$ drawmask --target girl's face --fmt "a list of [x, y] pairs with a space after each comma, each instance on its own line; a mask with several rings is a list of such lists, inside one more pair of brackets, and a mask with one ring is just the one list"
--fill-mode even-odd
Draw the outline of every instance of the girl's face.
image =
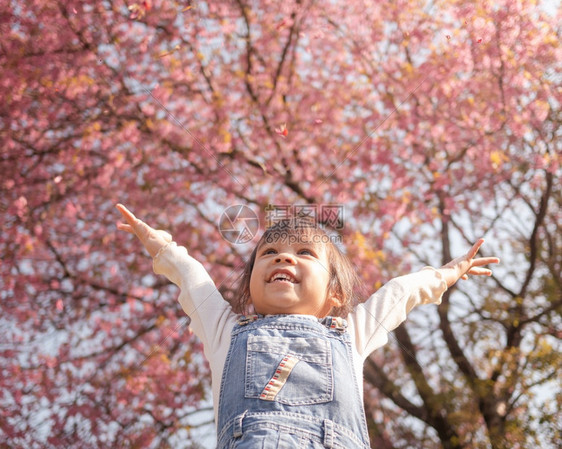
[[256, 312], [263, 315], [278, 314], [305, 314], [325, 318], [333, 307], [341, 305], [339, 299], [328, 295], [327, 289], [330, 276], [330, 269], [325, 246], [306, 241], [305, 236], [301, 235], [302, 242], [289, 244], [286, 240], [281, 240], [271, 243], [264, 243], [258, 248], [250, 280], [250, 291], [251, 301]]

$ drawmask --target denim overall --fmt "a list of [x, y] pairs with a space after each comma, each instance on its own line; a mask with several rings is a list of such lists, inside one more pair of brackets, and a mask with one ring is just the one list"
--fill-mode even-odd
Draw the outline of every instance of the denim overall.
[[341, 318], [328, 317], [321, 320], [309, 317], [291, 315], [259, 316], [241, 316], [233, 330], [230, 347], [225, 363], [221, 385], [218, 416], [218, 449], [319, 449], [323, 448], [346, 449], [370, 449], [364, 410], [352, 360], [352, 350], [346, 322]]

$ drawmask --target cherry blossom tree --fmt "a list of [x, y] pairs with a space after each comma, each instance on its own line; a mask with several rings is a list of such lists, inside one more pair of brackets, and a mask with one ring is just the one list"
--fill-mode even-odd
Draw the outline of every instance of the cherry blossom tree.
[[344, 205], [345, 226], [337, 231], [371, 292], [394, 276], [429, 265], [438, 266], [464, 251], [480, 235], [487, 239], [484, 250], [503, 259], [491, 279], [463, 281], [448, 291], [440, 307], [419, 308], [393, 335], [389, 344], [366, 361], [365, 400], [373, 447], [479, 448], [555, 447], [559, 435], [562, 242], [560, 121], [560, 9], [548, 14], [536, 0], [334, 1], [123, 1], [1, 0], [0, 201], [0, 332], [0, 437], [10, 447], [199, 447], [192, 433], [197, 426], [212, 434], [208, 365], [177, 301], [177, 289], [152, 273], [151, 259], [130, 236], [116, 231], [116, 202], [122, 202], [151, 225], [166, 229], [205, 265], [227, 299], [252, 243], [235, 245], [222, 238], [217, 225], [223, 209], [239, 203], [254, 209], [263, 225], [269, 205]]

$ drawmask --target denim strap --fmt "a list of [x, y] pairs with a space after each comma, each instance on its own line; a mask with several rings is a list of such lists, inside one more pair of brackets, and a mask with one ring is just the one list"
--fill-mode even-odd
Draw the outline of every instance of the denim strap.
[[334, 426], [332, 421], [328, 419], [324, 419], [324, 437], [323, 441], [324, 447], [330, 449], [334, 447]]
[[242, 315], [238, 317], [238, 325], [243, 326], [248, 324], [259, 319], [260, 316], [256, 314], [252, 314], [254, 315]]
[[328, 316], [319, 321], [321, 322], [320, 323], [327, 327], [328, 329], [332, 329], [337, 331], [341, 333], [345, 331], [347, 327], [347, 321], [341, 317], [336, 317]]
[[245, 416], [247, 412], [247, 410], [241, 414], [237, 416], [234, 418], [233, 429], [233, 434], [234, 438], [237, 438], [242, 436], [243, 435], [242, 428], [242, 423]]

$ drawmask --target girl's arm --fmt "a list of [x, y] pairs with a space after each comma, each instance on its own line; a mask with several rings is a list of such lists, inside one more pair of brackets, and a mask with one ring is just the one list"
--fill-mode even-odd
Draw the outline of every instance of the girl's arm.
[[179, 246], [172, 240], [172, 236], [164, 231], [154, 229], [139, 219], [122, 204], [115, 205], [127, 223], [117, 223], [118, 229], [136, 235], [153, 259], [154, 272], [165, 276], [180, 288], [180, 294], [178, 300], [184, 311], [191, 318], [191, 328], [204, 344], [205, 354], [212, 364], [212, 355], [228, 346], [230, 335], [230, 330], [234, 324], [235, 316], [229, 304], [225, 301], [202, 264], [189, 255], [185, 247]]
[[450, 287], [456, 283], [460, 279], [468, 280], [468, 275], [483, 275], [490, 276], [493, 272], [489, 269], [481, 267], [484, 265], [501, 262], [498, 257], [491, 257], [475, 258], [478, 251], [484, 242], [484, 239], [479, 239], [466, 254], [451, 261], [439, 269], [438, 270], [442, 275], [444, 280], [447, 282], [447, 286]]
[[376, 349], [384, 345], [388, 340], [388, 334], [406, 320], [408, 313], [415, 307], [422, 304], [440, 304], [443, 293], [460, 279], [467, 279], [468, 275], [491, 275], [491, 270], [481, 267], [491, 263], [499, 263], [499, 259], [495, 257], [475, 258], [476, 255], [484, 240], [480, 238], [466, 254], [455, 259], [439, 269], [427, 267], [418, 272], [392, 279], [374, 294], [364, 303], [359, 305], [348, 317], [350, 325], [350, 331], [354, 333], [357, 351], [364, 358]]
[[136, 235], [153, 259], [162, 248], [172, 241], [172, 236], [168, 233], [162, 230], [155, 230], [141, 220], [136, 218], [133, 213], [128, 210], [123, 204], [117, 204], [116, 207], [120, 212], [127, 223], [118, 223], [116, 228], [130, 233]]

